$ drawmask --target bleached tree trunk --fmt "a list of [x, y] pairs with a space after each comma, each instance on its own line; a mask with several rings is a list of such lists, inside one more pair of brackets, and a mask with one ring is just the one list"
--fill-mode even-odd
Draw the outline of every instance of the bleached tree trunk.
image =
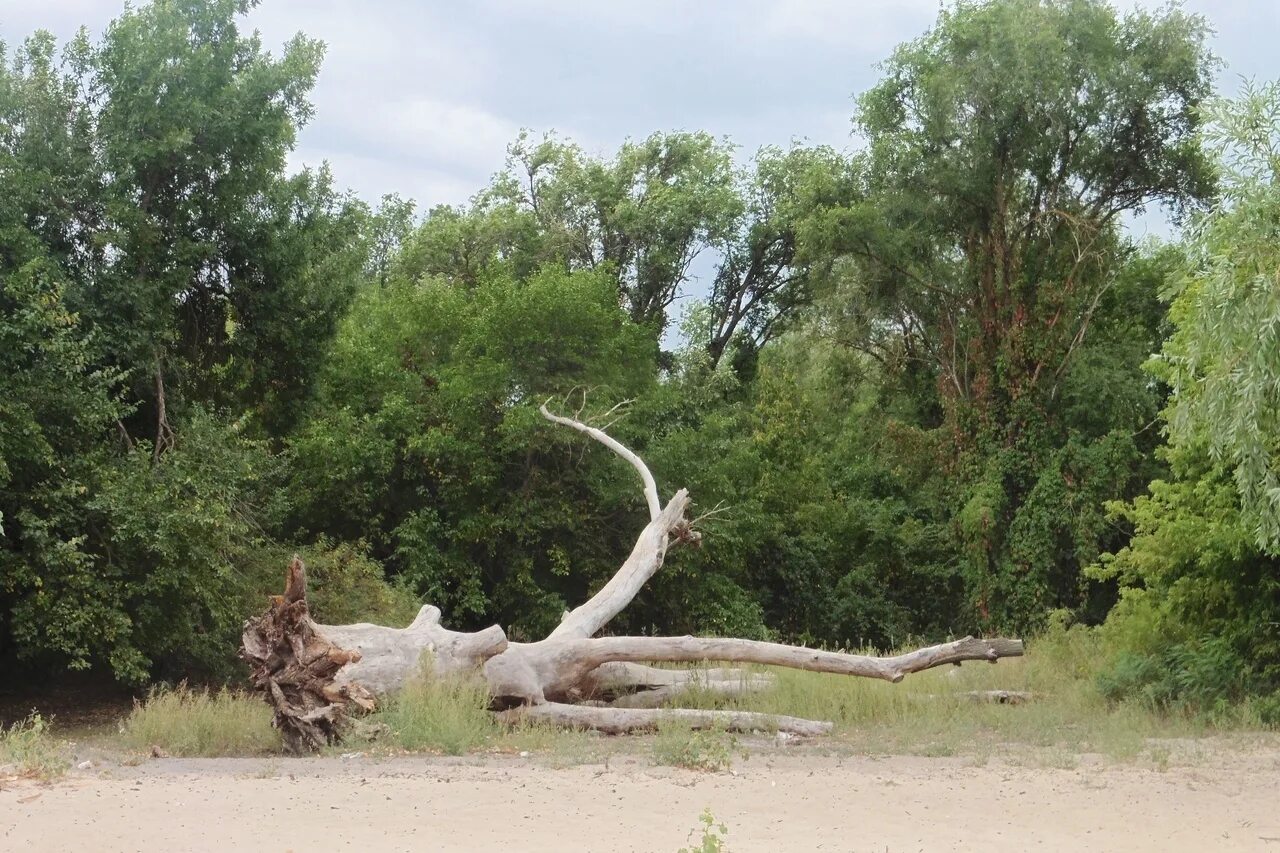
[[619, 571], [585, 603], [568, 613], [545, 640], [512, 644], [498, 625], [471, 634], [442, 628], [440, 609], [426, 605], [407, 628], [395, 628], [364, 623], [341, 626], [319, 625], [310, 619], [305, 600], [305, 569], [297, 558], [291, 563], [284, 596], [273, 598], [271, 609], [246, 623], [241, 654], [252, 667], [255, 683], [276, 711], [276, 722], [290, 747], [300, 751], [340, 740], [347, 710], [366, 710], [423, 672], [423, 657], [430, 654], [434, 678], [469, 671], [481, 671], [489, 689], [492, 708], [506, 720], [531, 719], [614, 733], [652, 729], [663, 715], [673, 716], [695, 727], [718, 726], [733, 730], [771, 729], [805, 736], [829, 732], [831, 723], [743, 712], [658, 708], [692, 689], [734, 694], [767, 688], [773, 679], [767, 674], [736, 669], [686, 670], [661, 669], [644, 664], [720, 662], [774, 666], [899, 682], [907, 674], [945, 664], [1022, 655], [1021, 640], [966, 638], [891, 657], [865, 656], [734, 638], [596, 636], [634, 597], [662, 566], [669, 546], [700, 541], [686, 517], [690, 495], [681, 488], [663, 507], [654, 478], [642, 459], [602, 430], [575, 419], [552, 414], [544, 405], [541, 410], [547, 420], [578, 430], [611, 449], [638, 471], [651, 518]]

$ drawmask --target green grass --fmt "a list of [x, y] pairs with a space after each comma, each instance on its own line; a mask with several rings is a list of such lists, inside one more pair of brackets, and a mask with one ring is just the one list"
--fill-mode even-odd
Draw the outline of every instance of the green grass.
[[387, 732], [379, 741], [380, 747], [409, 752], [460, 755], [477, 752], [538, 753], [554, 755], [570, 763], [587, 759], [589, 736], [540, 723], [526, 722], [511, 726], [499, 723], [488, 709], [489, 696], [486, 684], [477, 676], [434, 676], [429, 662], [425, 662], [422, 675], [411, 681], [372, 715], [364, 719], [367, 723], [385, 726]]
[[137, 703], [122, 725], [123, 740], [130, 748], [146, 751], [155, 747], [170, 755], [189, 757], [205, 757], [258, 755], [281, 752], [281, 739], [271, 725], [271, 710], [257, 697], [225, 690], [215, 692], [181, 685], [175, 689], [153, 691], [145, 701]]
[[14, 723], [7, 728], [0, 727], [0, 775], [7, 773], [47, 780], [60, 776], [66, 772], [68, 765], [67, 757], [49, 733], [49, 722], [38, 714], [34, 713], [28, 717]]
[[[696, 691], [680, 696], [681, 707], [734, 708], [833, 721], [834, 735], [811, 742], [820, 748], [863, 753], [966, 757], [982, 764], [993, 757], [1040, 766], [1072, 767], [1086, 754], [1099, 754], [1116, 760], [1145, 762], [1157, 768], [1195, 760], [1204, 750], [1193, 740], [1207, 734], [1233, 733], [1228, 745], [1262, 738], [1256, 710], [1246, 702], [1212, 718], [1173, 714], [1137, 702], [1109, 703], [1096, 687], [1109, 655], [1097, 631], [1055, 628], [1028, 642], [1026, 656], [989, 664], [974, 662], [916, 673], [897, 685], [872, 679], [771, 668], [774, 684], [763, 692], [735, 697]], [[556, 764], [576, 764], [616, 752], [651, 751], [654, 763], [710, 770], [725, 770], [742, 750], [737, 739], [724, 731], [695, 731], [675, 719], [664, 721], [652, 738], [604, 738], [535, 723], [506, 727], [488, 713], [486, 686], [477, 678], [433, 678], [429, 669], [365, 721], [382, 732], [372, 750], [457, 755], [472, 753], [528, 753]], [[223, 691], [214, 693], [183, 688], [155, 693], [131, 713], [123, 727], [125, 744], [144, 752], [154, 746], [178, 756], [257, 755], [282, 751], [279, 737], [270, 725], [270, 709], [256, 697]], [[1015, 706], [975, 702], [962, 694], [996, 688], [1033, 693], [1030, 703]], [[34, 718], [3, 736], [13, 743], [49, 744], [45, 723]], [[340, 749], [361, 748], [354, 738]]]
[[[1042, 763], [1061, 767], [1070, 763], [1067, 757], [1096, 752], [1120, 760], [1149, 758], [1163, 764], [1168, 758], [1153, 741], [1192, 737], [1249, 726], [1246, 708], [1236, 718], [1220, 720], [1213, 727], [1203, 720], [1163, 713], [1136, 703], [1116, 704], [1105, 701], [1096, 688], [1096, 675], [1106, 656], [1095, 633], [1083, 630], [1056, 630], [1027, 643], [1027, 656], [987, 664], [973, 661], [960, 667], [947, 666], [907, 676], [901, 683], [773, 668], [774, 686], [753, 696], [727, 697], [707, 693], [687, 695], [679, 702], [682, 706], [735, 708], [833, 721], [835, 744], [869, 753], [986, 757], [1014, 749], [1038, 755]], [[1019, 706], [975, 702], [963, 693], [998, 689], [1032, 692], [1032, 700]]]
[[424, 676], [410, 682], [368, 721], [383, 724], [390, 730], [389, 743], [404, 750], [459, 755], [477, 750], [493, 742], [501, 733], [501, 728], [487, 709], [488, 693], [483, 681], [477, 678], [450, 677], [435, 678], [427, 671]]

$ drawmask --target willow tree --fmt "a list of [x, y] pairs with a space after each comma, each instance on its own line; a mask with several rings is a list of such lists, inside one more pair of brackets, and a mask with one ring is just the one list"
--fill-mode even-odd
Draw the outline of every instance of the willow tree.
[[[1175, 8], [1120, 14], [1103, 0], [996, 0], [958, 3], [942, 12], [934, 29], [897, 49], [884, 66], [884, 79], [860, 98], [856, 122], [868, 145], [857, 161], [862, 202], [816, 211], [803, 232], [809, 252], [840, 256], [854, 269], [860, 296], [846, 312], [852, 343], [933, 394], [941, 458], [961, 484], [956, 515], [975, 612], [987, 624], [1021, 624], [1052, 607], [1071, 606], [1079, 578], [1078, 525], [1060, 509], [1114, 474], [1115, 460], [1070, 470], [1060, 451], [1077, 430], [1063, 418], [1062, 395], [1100, 317], [1127, 309], [1111, 298], [1129, 251], [1121, 228], [1123, 217], [1159, 204], [1178, 214], [1212, 194], [1214, 173], [1200, 145], [1198, 105], [1210, 92], [1214, 60], [1207, 49], [1205, 21]], [[1120, 412], [1113, 427], [1131, 434], [1140, 427]], [[1074, 436], [1085, 445], [1105, 437], [1101, 432]]]

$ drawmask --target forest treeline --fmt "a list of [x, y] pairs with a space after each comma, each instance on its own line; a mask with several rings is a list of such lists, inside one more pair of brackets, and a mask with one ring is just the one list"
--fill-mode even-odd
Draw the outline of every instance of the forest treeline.
[[[249, 29], [250, 0], [156, 0], [126, 10], [101, 34], [58, 44], [45, 32], [3, 47], [0, 81], [0, 663], [33, 680], [60, 669], [104, 668], [121, 681], [235, 676], [239, 625], [278, 588], [288, 553], [307, 558], [320, 620], [398, 620], [428, 600], [458, 629], [501, 622], [515, 638], [541, 635], [615, 570], [646, 518], [632, 470], [538, 417], [538, 403], [591, 415], [631, 400], [611, 431], [643, 455], [665, 490], [688, 487], [705, 518], [703, 548], [680, 550], [624, 615], [617, 630], [710, 633], [876, 648], [972, 632], [1037, 632], [1051, 621], [1103, 626], [1115, 655], [1101, 687], [1111, 695], [1195, 708], [1268, 695], [1280, 720], [1280, 271], [1280, 91], [1261, 84], [1228, 101], [1215, 96], [1208, 23], [1177, 8], [1121, 13], [1099, 0], [996, 0], [950, 4], [928, 32], [886, 56], [877, 85], [855, 98], [855, 153], [801, 143], [740, 158], [731, 142], [701, 132], [659, 132], [598, 157], [555, 135], [522, 134], [470, 202], [423, 212], [395, 195], [372, 207], [344, 190], [326, 167], [290, 172], [286, 160], [305, 121], [324, 46], [302, 35], [271, 51]], [[1179, 226], [1175, 242], [1136, 241], [1125, 223], [1158, 208]], [[682, 301], [695, 261], [713, 270], [706, 299]]]

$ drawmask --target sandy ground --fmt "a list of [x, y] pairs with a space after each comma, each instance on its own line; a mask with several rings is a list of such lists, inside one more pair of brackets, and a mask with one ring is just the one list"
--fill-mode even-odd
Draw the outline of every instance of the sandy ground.
[[707, 807], [728, 826], [730, 851], [847, 851], [854, 853], [921, 851], [1280, 851], [1280, 749], [1269, 747], [1235, 751], [1164, 770], [1083, 759], [1071, 770], [959, 758], [845, 757], [781, 750], [739, 761], [732, 773], [710, 774], [655, 766], [643, 755], [610, 759], [609, 763], [555, 769], [517, 756], [455, 762], [440, 759], [152, 760], [135, 767], [97, 765], [51, 785], [12, 781], [0, 786], [0, 851], [525, 851], [635, 851], [672, 853], [692, 842], [698, 815]]

